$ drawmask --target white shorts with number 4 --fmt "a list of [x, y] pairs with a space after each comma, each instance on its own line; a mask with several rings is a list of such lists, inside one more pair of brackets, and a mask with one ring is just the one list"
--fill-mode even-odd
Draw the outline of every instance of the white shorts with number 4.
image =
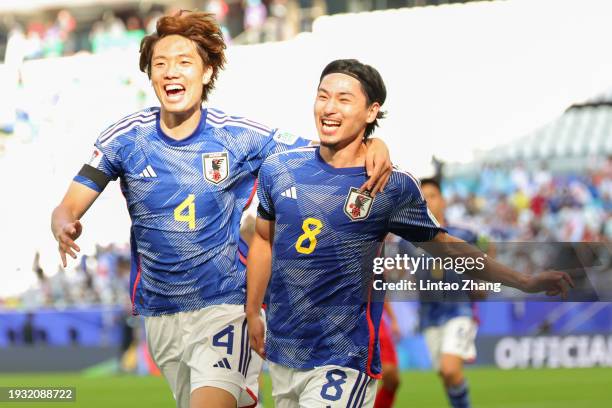
[[347, 408], [373, 408], [376, 391], [376, 380], [353, 369], [333, 365], [318, 367], [308, 370], [300, 370], [287, 367], [270, 362], [269, 367], [272, 384], [272, 393], [276, 408], [334, 408], [338, 407]]
[[251, 351], [247, 333], [246, 318], [243, 305], [216, 305], [193, 311], [145, 318], [148, 346], [151, 355], [169, 384], [179, 408], [189, 408], [190, 395], [193, 390], [206, 386], [223, 389], [233, 395], [238, 403], [238, 407], [249, 407], [257, 405], [258, 379], [263, 362], [257, 354]]
[[430, 327], [424, 330], [424, 336], [430, 355], [433, 367], [437, 370], [439, 367], [441, 354], [449, 354], [459, 356], [465, 361], [473, 361], [476, 357], [476, 352], [475, 341], [478, 325], [472, 318], [465, 316], [459, 316], [449, 320], [441, 326]]

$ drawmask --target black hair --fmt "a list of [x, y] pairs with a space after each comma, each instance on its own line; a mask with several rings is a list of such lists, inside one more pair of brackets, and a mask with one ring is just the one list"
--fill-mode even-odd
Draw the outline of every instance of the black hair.
[[420, 180], [421, 186], [423, 186], [429, 184], [435, 186], [441, 194], [441, 186], [439, 181], [435, 178], [424, 178]]
[[[383, 80], [379, 72], [374, 68], [355, 59], [340, 59], [331, 62], [323, 70], [320, 77], [320, 83], [325, 76], [334, 73], [341, 73], [351, 76], [359, 81], [366, 96], [368, 106], [376, 102], [382, 106], [386, 98], [386, 88]], [[371, 123], [367, 124], [364, 136], [364, 140], [370, 136], [378, 125], [378, 119], [382, 119], [386, 116], [386, 112], [379, 110], [376, 119]]]

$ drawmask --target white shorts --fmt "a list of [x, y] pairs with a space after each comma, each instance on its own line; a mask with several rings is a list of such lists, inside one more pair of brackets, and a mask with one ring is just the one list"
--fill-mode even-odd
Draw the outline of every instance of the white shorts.
[[338, 407], [355, 408], [373, 408], [376, 392], [376, 380], [356, 370], [344, 367], [332, 365], [318, 367], [308, 370], [298, 370], [269, 362], [269, 367], [272, 384], [272, 394], [276, 408], [334, 408]]
[[145, 323], [149, 352], [169, 384], [179, 408], [189, 408], [190, 395], [193, 390], [206, 386], [220, 388], [232, 394], [238, 403], [238, 407], [254, 406], [257, 402], [258, 388], [258, 378], [262, 368], [263, 361], [256, 353], [252, 352], [249, 344], [244, 305], [216, 305], [193, 311], [145, 318]]
[[442, 354], [449, 354], [459, 356], [465, 361], [473, 361], [476, 357], [476, 353], [475, 340], [478, 326], [472, 318], [465, 316], [459, 316], [449, 320], [441, 326], [435, 326], [425, 329], [424, 334], [425, 339], [430, 355], [433, 367], [438, 371], [440, 363], [440, 358]]

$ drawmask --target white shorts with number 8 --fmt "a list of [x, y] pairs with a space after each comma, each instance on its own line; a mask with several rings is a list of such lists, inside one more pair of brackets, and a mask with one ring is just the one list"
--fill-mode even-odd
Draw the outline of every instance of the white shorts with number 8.
[[308, 370], [300, 370], [287, 367], [270, 362], [269, 366], [272, 383], [272, 393], [276, 408], [316, 408], [320, 407], [327, 408], [345, 407], [350, 408], [373, 408], [376, 392], [376, 380], [363, 373], [353, 369], [334, 365], [323, 366]]

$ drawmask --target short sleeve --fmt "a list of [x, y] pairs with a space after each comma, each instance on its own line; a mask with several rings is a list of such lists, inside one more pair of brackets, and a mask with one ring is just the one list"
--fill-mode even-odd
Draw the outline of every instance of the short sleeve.
[[253, 174], [257, 175], [259, 169], [267, 157], [273, 154], [282, 152], [293, 149], [310, 145], [311, 141], [289, 133], [274, 129], [258, 143], [253, 144], [254, 153], [249, 154], [248, 164]]
[[73, 180], [86, 186], [96, 191], [101, 192], [111, 180], [116, 180], [121, 174], [121, 156], [122, 144], [118, 137], [112, 138], [105, 138], [105, 133], [103, 132], [94, 145], [92, 153], [79, 172]]
[[273, 132], [272, 137], [273, 143], [271, 146], [271, 150], [268, 155], [282, 152], [293, 149], [310, 145], [312, 141], [300, 137], [291, 133], [277, 129]]
[[264, 163], [259, 172], [257, 192], [259, 203], [257, 212], [259, 217], [269, 221], [275, 220], [275, 214], [271, 191], [272, 186], [270, 174], [271, 166]]
[[389, 231], [411, 242], [424, 242], [432, 240], [438, 233], [445, 232], [428, 208], [418, 183], [409, 173], [399, 172], [401, 186], [395, 207], [389, 219]]

